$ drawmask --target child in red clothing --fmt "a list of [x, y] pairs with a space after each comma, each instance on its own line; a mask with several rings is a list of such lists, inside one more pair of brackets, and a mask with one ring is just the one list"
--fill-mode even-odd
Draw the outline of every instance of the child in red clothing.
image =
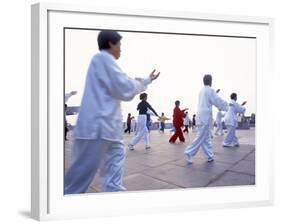
[[176, 100], [178, 101], [175, 101], [175, 106], [173, 114], [173, 126], [174, 126], [176, 130], [174, 134], [170, 139], [169, 142], [174, 144], [178, 137], [181, 142], [184, 142], [185, 140], [181, 127], [183, 126], [183, 120], [185, 116], [185, 111], [189, 109], [186, 108], [180, 111], [179, 104], [180, 106], [180, 101]]

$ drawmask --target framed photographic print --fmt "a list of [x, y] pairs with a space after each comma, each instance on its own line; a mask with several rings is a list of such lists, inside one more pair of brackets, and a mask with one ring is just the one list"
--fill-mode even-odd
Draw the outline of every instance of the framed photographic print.
[[270, 130], [271, 87], [272, 70], [273, 20], [269, 18], [177, 12], [113, 9], [106, 9], [84, 6], [39, 3], [31, 6], [32, 22], [32, 183], [31, 213], [33, 218], [40, 220], [124, 215], [197, 209], [270, 205], [273, 200], [272, 139], [266, 130]]

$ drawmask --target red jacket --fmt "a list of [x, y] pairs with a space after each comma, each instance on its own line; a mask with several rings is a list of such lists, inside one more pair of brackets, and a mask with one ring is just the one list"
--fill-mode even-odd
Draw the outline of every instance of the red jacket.
[[185, 116], [185, 115], [184, 111], [186, 110], [180, 110], [180, 108], [179, 107], [175, 107], [174, 109], [173, 116], [173, 123], [174, 127], [179, 127], [183, 126], [183, 120]]

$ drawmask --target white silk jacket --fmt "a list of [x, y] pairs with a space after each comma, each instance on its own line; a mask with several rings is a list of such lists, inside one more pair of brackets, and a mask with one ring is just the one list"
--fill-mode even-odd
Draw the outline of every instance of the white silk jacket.
[[238, 126], [238, 122], [237, 115], [239, 113], [245, 113], [246, 108], [242, 106], [235, 101], [234, 100], [231, 100], [230, 104], [229, 102], [229, 108], [225, 115], [224, 121], [225, 119], [225, 125], [228, 125], [236, 127]]
[[144, 91], [151, 82], [150, 78], [139, 80], [129, 78], [121, 69], [117, 64], [115, 59], [111, 54], [106, 51], [102, 50], [98, 54], [94, 55], [90, 63], [87, 74], [84, 90], [84, 92], [81, 103], [74, 133], [76, 139], [102, 139], [112, 141], [121, 141], [123, 138], [123, 129], [121, 107], [121, 101], [128, 101], [133, 100], [134, 96]]
[[213, 105], [219, 109], [224, 110], [222, 111], [227, 111], [228, 107], [228, 103], [217, 95], [217, 93], [209, 86], [204, 86], [201, 90], [199, 95], [198, 110], [196, 118], [197, 122], [197, 125], [210, 125], [212, 121], [212, 107]]

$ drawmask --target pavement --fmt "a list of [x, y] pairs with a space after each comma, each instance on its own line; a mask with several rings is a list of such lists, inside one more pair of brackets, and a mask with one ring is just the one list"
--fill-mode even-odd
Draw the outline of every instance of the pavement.
[[[184, 134], [186, 140], [184, 144], [177, 141], [174, 145], [168, 142], [171, 135], [170, 131], [166, 129], [163, 134], [156, 130], [150, 132], [151, 148], [146, 150], [143, 140], [138, 143], [133, 151], [129, 150], [127, 146], [130, 140], [134, 137], [134, 133], [128, 134], [124, 134], [124, 143], [126, 147], [126, 157], [124, 169], [123, 185], [130, 191], [158, 190], [165, 189], [194, 188], [209, 187], [228, 186], [255, 185], [255, 127], [248, 130], [237, 130], [236, 132], [240, 142], [240, 147], [228, 148], [222, 147], [222, 142], [225, 136], [213, 136], [214, 162], [207, 162], [207, 159], [201, 149], [192, 159], [194, 163], [188, 164], [184, 157], [184, 150], [189, 145], [195, 137], [196, 133], [191, 131]], [[72, 140], [68, 140], [65, 145], [65, 171], [69, 168], [71, 157]], [[88, 189], [87, 193], [100, 192], [99, 174], [98, 173]], [[71, 139], [71, 131], [68, 136]]]

